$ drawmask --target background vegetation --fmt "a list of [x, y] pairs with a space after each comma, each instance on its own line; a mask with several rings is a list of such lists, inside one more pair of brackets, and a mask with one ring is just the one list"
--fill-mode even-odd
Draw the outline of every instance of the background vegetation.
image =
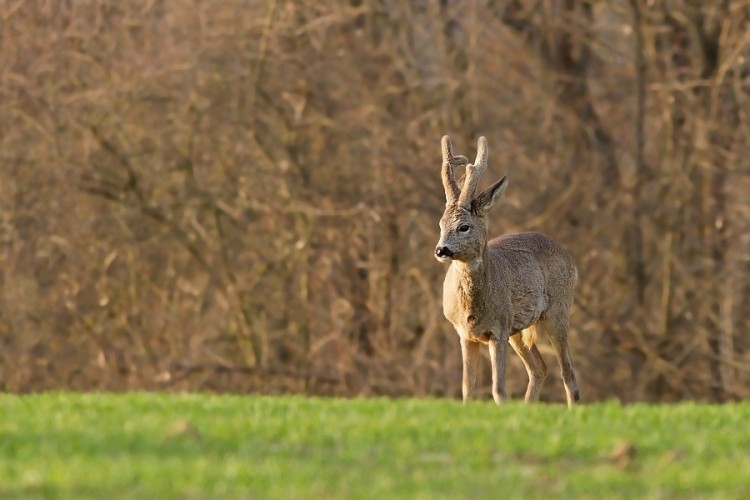
[[[440, 180], [440, 136], [449, 133], [459, 151], [473, 157], [476, 136], [487, 135], [490, 147], [488, 182], [507, 173], [512, 183], [490, 226], [496, 233], [539, 229], [564, 243], [576, 258], [581, 276], [573, 319], [572, 345], [584, 401], [616, 397], [624, 401], [725, 400], [750, 396], [750, 65], [750, 1], [626, 0], [461, 1], [331, 0], [320, 2], [269, 0], [0, 1], [0, 387], [15, 392], [62, 388], [78, 390], [183, 389], [350, 395], [456, 396], [460, 390], [458, 341], [439, 308], [443, 268], [432, 257], [444, 200]], [[509, 390], [521, 395], [527, 381], [520, 362], [512, 358]], [[561, 382], [550, 378], [542, 398], [562, 400]]]

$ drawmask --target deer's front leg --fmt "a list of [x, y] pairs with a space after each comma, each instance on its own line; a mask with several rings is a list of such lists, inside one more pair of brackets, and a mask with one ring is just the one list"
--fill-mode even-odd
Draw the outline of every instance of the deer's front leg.
[[492, 392], [495, 403], [500, 404], [507, 399], [505, 387], [505, 375], [506, 351], [509, 335], [507, 334], [496, 335], [498, 336], [493, 335], [489, 342], [489, 349], [492, 367]]
[[461, 344], [463, 364], [462, 390], [463, 402], [467, 402], [472, 396], [476, 380], [477, 363], [479, 352], [479, 343], [462, 338], [460, 339]]

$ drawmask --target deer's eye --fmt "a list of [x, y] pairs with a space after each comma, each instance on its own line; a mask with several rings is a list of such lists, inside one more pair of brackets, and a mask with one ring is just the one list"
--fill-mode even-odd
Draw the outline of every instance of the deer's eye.
[[469, 225], [465, 224], [463, 225], [461, 225], [458, 229], [459, 232], [465, 232], [469, 231], [470, 227]]

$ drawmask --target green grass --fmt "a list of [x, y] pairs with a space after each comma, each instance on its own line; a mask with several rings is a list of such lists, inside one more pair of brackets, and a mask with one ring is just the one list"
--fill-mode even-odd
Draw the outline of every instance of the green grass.
[[486, 401], [464, 406], [449, 400], [357, 400], [132, 393], [123, 395], [54, 393], [28, 396], [0, 396], [0, 497], [127, 498], [527, 498], [532, 497], [627, 498], [747, 498], [750, 494], [750, 404], [661, 406], [604, 404], [580, 406], [571, 411], [560, 405], [526, 406], [516, 403], [499, 408]]

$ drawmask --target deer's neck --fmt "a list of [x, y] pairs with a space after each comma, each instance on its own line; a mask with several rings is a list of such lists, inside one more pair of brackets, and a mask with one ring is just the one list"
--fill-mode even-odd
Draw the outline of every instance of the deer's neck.
[[457, 292], [465, 298], [462, 302], [469, 306], [481, 300], [487, 292], [489, 281], [489, 265], [486, 246], [480, 256], [473, 260], [466, 262], [454, 261], [452, 265], [455, 266]]

